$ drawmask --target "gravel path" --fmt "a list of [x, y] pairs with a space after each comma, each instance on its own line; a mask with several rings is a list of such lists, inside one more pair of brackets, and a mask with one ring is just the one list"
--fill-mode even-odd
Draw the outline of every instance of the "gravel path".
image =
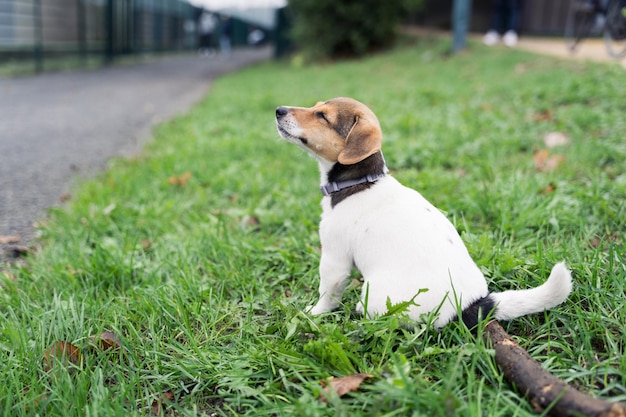
[[3, 262], [14, 257], [32, 242], [34, 235], [33, 223], [44, 217], [48, 208], [59, 205], [63, 196], [69, 192], [76, 178], [87, 178], [105, 169], [109, 158], [136, 154], [149, 137], [152, 126], [188, 109], [207, 93], [211, 80], [220, 75], [269, 58], [272, 52], [269, 48], [235, 50], [230, 58], [202, 58], [191, 56], [161, 58], [153, 62], [123, 67], [104, 68], [93, 71], [45, 74], [32, 77], [0, 79], [0, 269]]

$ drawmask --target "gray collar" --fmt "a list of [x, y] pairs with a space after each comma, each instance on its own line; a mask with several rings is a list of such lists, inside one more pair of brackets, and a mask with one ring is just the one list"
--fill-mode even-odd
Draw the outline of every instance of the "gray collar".
[[330, 182], [327, 184], [320, 187], [321, 191], [324, 196], [327, 196], [333, 193], [337, 192], [355, 185], [366, 183], [373, 183], [386, 175], [385, 173], [375, 174], [376, 175], [368, 174], [367, 176], [352, 180], [334, 182]]

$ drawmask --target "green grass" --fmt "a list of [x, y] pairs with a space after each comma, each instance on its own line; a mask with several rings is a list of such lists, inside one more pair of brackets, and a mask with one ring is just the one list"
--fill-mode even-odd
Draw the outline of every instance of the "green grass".
[[[494, 290], [532, 287], [542, 282], [555, 262], [565, 259], [574, 271], [575, 289], [566, 303], [550, 311], [506, 323], [506, 328], [546, 369], [592, 395], [626, 401], [626, 265], [626, 165], [626, 73], [618, 66], [563, 61], [519, 52], [473, 46], [469, 53], [446, 58], [443, 44], [424, 42], [358, 61], [298, 67], [284, 62], [264, 64], [220, 79], [206, 98], [189, 113], [159, 127], [144, 154], [135, 160], [118, 160], [99, 178], [81, 185], [66, 209], [54, 211], [42, 231], [42, 249], [24, 266], [7, 271], [0, 285], [0, 409], [3, 415], [95, 416], [164, 415], [439, 416], [534, 416], [532, 408], [501, 376], [488, 345], [456, 323], [438, 332], [424, 323], [410, 329], [401, 326], [402, 316], [363, 319], [353, 312], [358, 298], [358, 274], [347, 292], [341, 310], [321, 317], [309, 317], [301, 310], [316, 301], [319, 199], [317, 165], [301, 151], [279, 139], [274, 126], [274, 108], [279, 105], [308, 105], [335, 96], [352, 96], [370, 105], [382, 122], [386, 160], [398, 179], [419, 191], [451, 217]], [[566, 158], [554, 171], [539, 172], [532, 161], [547, 132], [566, 132], [571, 143], [549, 150]], [[71, 373], [60, 363], [47, 373], [42, 362], [46, 349], [61, 339], [84, 349], [83, 359]], [[354, 393], [320, 402], [321, 380], [359, 372], [374, 374]], [[87, 349], [89, 336], [114, 331], [123, 345], [117, 350]], [[171, 185], [169, 179], [192, 173], [184, 185]]]

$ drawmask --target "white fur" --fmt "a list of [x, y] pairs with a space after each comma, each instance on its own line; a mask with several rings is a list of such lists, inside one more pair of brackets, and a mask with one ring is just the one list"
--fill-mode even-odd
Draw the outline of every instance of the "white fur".
[[[361, 311], [365, 302], [369, 316], [386, 313], [388, 297], [393, 304], [409, 300], [422, 289], [428, 289], [414, 300], [417, 305], [410, 308], [409, 317], [420, 321], [420, 316], [441, 309], [434, 323], [436, 327], [442, 327], [457, 315], [457, 302], [463, 309], [476, 300], [489, 294], [485, 278], [470, 256], [456, 229], [446, 217], [416, 191], [403, 186], [394, 178], [388, 175], [368, 189], [351, 196], [334, 207], [330, 208], [330, 197], [323, 197], [320, 230], [322, 249], [320, 268], [320, 300], [311, 310], [311, 314], [321, 314], [337, 307], [352, 268], [356, 267], [364, 277]], [[555, 265], [547, 282], [533, 289], [490, 294], [498, 306], [495, 312], [495, 319], [507, 320], [551, 308], [563, 302], [571, 291], [571, 276], [564, 263]], [[322, 174], [327, 164], [321, 163]]]
[[[458, 305], [463, 310], [477, 300], [489, 294], [485, 277], [471, 258], [461, 238], [452, 224], [443, 214], [416, 191], [404, 186], [388, 174], [365, 190], [352, 195], [331, 208], [331, 196], [323, 197], [321, 221], [319, 229], [322, 247], [320, 266], [319, 302], [309, 310], [315, 315], [330, 311], [338, 307], [352, 268], [357, 267], [364, 279], [362, 299], [358, 309], [373, 316], [387, 312], [387, 299], [394, 304], [410, 300], [422, 289], [428, 289], [413, 300], [418, 305], [410, 307], [409, 316], [415, 320], [420, 320], [422, 315], [438, 311], [434, 324], [441, 328], [458, 314]], [[490, 293], [497, 306], [494, 315], [496, 319], [507, 320], [551, 308], [563, 302], [571, 291], [571, 274], [563, 262], [554, 266], [548, 279], [544, 284], [532, 289]], [[327, 174], [334, 163], [324, 159], [297, 139], [302, 132], [297, 122], [290, 114], [279, 124], [281, 136], [299, 146], [318, 160], [322, 186], [328, 182]]]

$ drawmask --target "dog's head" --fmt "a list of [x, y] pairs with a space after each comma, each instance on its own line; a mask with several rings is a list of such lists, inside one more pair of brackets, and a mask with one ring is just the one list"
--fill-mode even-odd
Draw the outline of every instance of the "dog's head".
[[323, 102], [319, 102], [314, 106], [309, 108], [281, 106], [276, 109], [276, 121], [278, 130], [281, 136], [288, 141], [298, 145], [317, 157], [332, 163], [338, 162], [344, 165], [350, 165], [358, 163], [371, 155], [381, 150], [382, 134], [379, 122], [373, 112], [365, 105], [353, 99], [340, 97]]

